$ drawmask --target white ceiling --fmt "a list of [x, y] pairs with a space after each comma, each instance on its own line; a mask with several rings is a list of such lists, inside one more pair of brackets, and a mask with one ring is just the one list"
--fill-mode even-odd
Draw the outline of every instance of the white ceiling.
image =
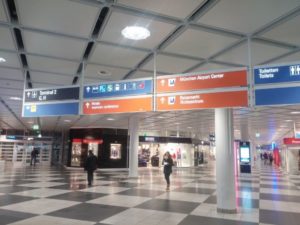
[[[80, 64], [85, 61], [84, 84], [135, 78], [152, 77], [154, 69], [154, 54], [158, 75], [228, 69], [233, 67], [248, 66], [250, 61], [253, 66], [265, 63], [281, 63], [300, 60], [300, 0], [292, 0], [153, 0], [149, 1], [131, 0], [11, 0], [15, 5], [17, 17], [11, 16], [6, 0], [0, 0], [0, 56], [5, 58], [6, 62], [0, 64], [0, 129], [30, 129], [33, 123], [39, 122], [42, 129], [59, 131], [71, 127], [100, 127], [127, 128], [129, 114], [124, 114], [89, 116], [68, 116], [45, 118], [21, 118], [21, 101], [14, 101], [9, 97], [22, 97], [26, 71], [31, 75], [25, 84], [31, 83], [33, 88], [72, 85], [75, 77], [79, 77], [77, 85], [81, 78]], [[291, 114], [292, 111], [300, 110], [300, 106], [281, 106], [279, 107], [261, 107], [234, 110], [235, 138], [241, 138], [241, 132], [247, 130], [251, 139], [260, 144], [282, 139], [285, 135], [291, 135], [294, 122], [300, 130], [300, 116]], [[205, 138], [214, 131], [214, 110], [201, 110], [140, 114], [141, 124], [140, 131], [156, 132], [161, 135], [179, 131], [181, 135]], [[151, 31], [151, 37], [142, 41], [130, 41], [123, 38], [120, 31], [125, 27], [133, 24], [145, 26]], [[249, 57], [247, 38], [250, 42], [251, 61]], [[16, 30], [20, 30], [23, 46], [18, 37]], [[262, 134], [259, 138], [254, 137], [256, 133]], [[286, 122], [290, 118], [293, 122]], [[115, 120], [106, 120], [111, 117]]]

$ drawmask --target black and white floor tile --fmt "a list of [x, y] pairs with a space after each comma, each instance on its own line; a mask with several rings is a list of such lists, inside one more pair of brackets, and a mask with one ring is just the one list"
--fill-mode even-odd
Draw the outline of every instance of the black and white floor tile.
[[139, 179], [129, 179], [126, 171], [98, 171], [95, 175], [95, 180], [92, 187], [87, 186], [86, 175], [83, 171], [40, 167], [30, 168], [7, 168], [0, 176], [0, 225], [41, 225], [92, 225], [96, 224], [127, 225], [155, 225], [159, 224], [178, 225], [279, 225], [300, 225], [300, 176], [294, 175], [289, 176], [280, 170], [268, 165], [259, 165], [253, 171], [251, 175], [247, 174], [237, 177], [237, 196], [238, 213], [234, 214], [217, 213], [216, 206], [217, 201], [215, 172], [213, 163], [207, 167], [174, 169], [171, 179], [171, 192], [165, 192], [165, 182], [161, 169], [143, 169], [139, 170]]

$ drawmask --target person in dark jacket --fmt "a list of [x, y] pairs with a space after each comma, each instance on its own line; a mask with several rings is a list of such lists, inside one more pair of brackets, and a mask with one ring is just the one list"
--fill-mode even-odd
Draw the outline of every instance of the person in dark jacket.
[[172, 172], [173, 161], [171, 156], [169, 152], [166, 152], [164, 155], [163, 159], [162, 164], [164, 167], [164, 171], [165, 179], [167, 183], [167, 187], [166, 190], [169, 191], [170, 185], [170, 175]]
[[85, 163], [85, 167], [84, 168], [87, 172], [88, 185], [91, 186], [93, 181], [93, 174], [94, 172], [97, 168], [97, 157], [93, 154], [92, 150], [89, 150], [88, 152], [88, 156]]
[[32, 163], [35, 167], [37, 157], [39, 153], [39, 151], [38, 150], [34, 148], [31, 152], [31, 159], [30, 164], [32, 167]]

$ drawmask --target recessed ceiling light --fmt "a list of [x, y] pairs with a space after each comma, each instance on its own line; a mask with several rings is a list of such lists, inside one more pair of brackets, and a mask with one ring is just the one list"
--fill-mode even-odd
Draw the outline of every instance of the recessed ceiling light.
[[166, 118], [162, 116], [159, 116], [156, 118], [161, 119]]
[[300, 111], [292, 111], [294, 112], [290, 112], [290, 114], [300, 114]]
[[8, 99], [12, 100], [21, 101], [23, 99], [19, 97], [11, 97]]
[[98, 75], [103, 76], [108, 76], [112, 74], [108, 71], [106, 70], [105, 70], [99, 70], [97, 73]]
[[181, 123], [177, 122], [174, 124], [178, 125]]
[[35, 122], [31, 121], [26, 122], [29, 124], [33, 124]]
[[191, 126], [187, 127], [188, 129], [192, 129], [194, 127], [189, 127]]
[[2, 57], [0, 57], [0, 63], [6, 62], [6, 59]]
[[112, 121], [116, 119], [113, 118], [107, 118], [107, 120]]
[[137, 26], [127, 26], [122, 30], [122, 34], [125, 38], [135, 40], [142, 40], [148, 38], [150, 35], [150, 31], [147, 29], [143, 27]]
[[64, 120], [64, 122], [69, 123], [72, 121], [70, 120], [66, 120], [68, 119]]
[[284, 120], [287, 122], [292, 122], [292, 120]]

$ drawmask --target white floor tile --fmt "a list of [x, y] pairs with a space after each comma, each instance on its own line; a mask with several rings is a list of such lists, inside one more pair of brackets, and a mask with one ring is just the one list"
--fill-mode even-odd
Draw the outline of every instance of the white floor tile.
[[28, 187], [43, 188], [52, 187], [60, 185], [63, 185], [67, 183], [63, 182], [49, 182], [45, 181], [43, 182], [39, 182], [29, 183], [18, 185], [21, 186]]
[[94, 186], [96, 187], [92, 187], [80, 190], [81, 191], [88, 192], [103, 193], [108, 194], [112, 194], [120, 192], [127, 190], [131, 189], [130, 188], [118, 187], [102, 186]]
[[141, 204], [151, 199], [152, 198], [136, 196], [118, 195], [109, 195], [107, 196], [101, 197], [93, 200], [87, 201], [87, 203], [102, 204], [107, 205], [120, 206], [133, 207], [137, 205]]
[[51, 199], [35, 199], [37, 200], [32, 200], [23, 202], [0, 207], [2, 209], [17, 211], [30, 213], [41, 214], [49, 213], [53, 211], [59, 210], [68, 207], [73, 206], [77, 204], [80, 204], [80, 202], [70, 201]]
[[19, 192], [11, 193], [14, 195], [19, 195], [33, 197], [43, 198], [52, 196], [67, 193], [72, 191], [68, 190], [53, 189], [47, 188], [39, 188], [41, 189], [36, 189], [28, 190]]
[[291, 202], [279, 201], [264, 200], [260, 200], [259, 205], [260, 205], [260, 209], [272, 210], [276, 211], [280, 211], [291, 212], [300, 213], [300, 203]]
[[200, 194], [189, 193], [181, 192], [176, 192], [170, 191], [172, 192], [168, 192], [156, 197], [156, 198], [161, 199], [166, 199], [173, 200], [184, 201], [200, 203], [204, 202], [210, 195]]
[[104, 223], [118, 225], [176, 225], [180, 223], [187, 215], [186, 214], [176, 213], [166, 212], [151, 210], [132, 208], [127, 210], [126, 210], [116, 215], [101, 221], [99, 222]]
[[23, 220], [13, 223], [8, 224], [11, 225], [52, 225], [91, 225], [95, 224], [94, 222], [78, 220], [64, 218], [60, 217], [56, 217], [41, 215], [42, 216], [38, 216]]

